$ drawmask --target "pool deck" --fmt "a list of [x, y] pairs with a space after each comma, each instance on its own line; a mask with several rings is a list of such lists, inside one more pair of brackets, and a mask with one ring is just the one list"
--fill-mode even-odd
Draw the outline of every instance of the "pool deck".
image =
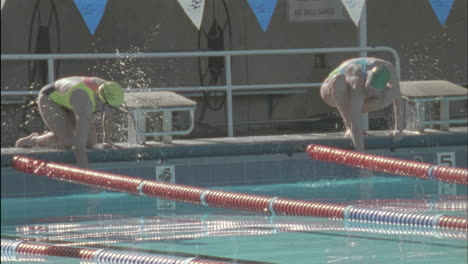
[[[162, 160], [172, 158], [181, 158], [223, 156], [283, 154], [291, 155], [295, 153], [303, 153], [308, 144], [319, 144], [346, 149], [353, 149], [351, 140], [344, 138], [343, 133], [323, 133], [317, 134], [309, 133], [306, 134], [236, 137], [189, 139], [179, 139], [173, 140], [172, 144], [165, 144], [158, 142], [147, 142], [145, 146], [122, 143], [116, 144], [121, 148], [117, 150], [109, 149], [103, 149], [101, 144], [88, 150], [89, 163], [152, 160]], [[369, 131], [365, 139], [365, 145], [367, 150], [380, 149], [392, 150], [403, 148], [424, 148], [436, 146], [468, 146], [468, 127], [454, 127], [447, 131], [426, 129], [424, 133], [405, 132], [405, 138], [398, 142], [393, 142], [392, 138], [387, 135], [390, 131]], [[10, 163], [13, 156], [20, 155], [51, 161], [63, 163], [74, 163], [73, 151], [67, 150], [61, 150], [49, 148], [1, 148], [1, 168], [10, 167]]]

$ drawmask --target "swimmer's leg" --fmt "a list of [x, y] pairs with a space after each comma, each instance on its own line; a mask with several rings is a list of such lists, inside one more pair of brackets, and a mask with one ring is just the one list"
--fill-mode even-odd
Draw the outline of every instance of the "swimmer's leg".
[[35, 132], [31, 134], [16, 141], [15, 146], [15, 147], [28, 148], [33, 146], [34, 144], [34, 140], [39, 134]]
[[[321, 97], [329, 106], [337, 108], [343, 120], [345, 127], [346, 131], [348, 131], [350, 127], [349, 125], [349, 121], [347, 113], [347, 108], [349, 107], [349, 103], [348, 99], [349, 95], [349, 89], [346, 82], [345, 76], [342, 74], [337, 74], [325, 80], [321, 87]], [[346, 132], [344, 136], [347, 136]]]
[[326, 104], [332, 107], [336, 107], [335, 99], [333, 93], [336, 82], [337, 75], [335, 75], [333, 76], [328, 78], [323, 82], [321, 87], [320, 90], [321, 97]]
[[43, 120], [50, 131], [43, 134], [35, 138], [34, 145], [41, 146], [56, 147], [69, 148], [74, 145], [73, 138], [74, 140], [74, 117], [72, 113], [67, 111], [53, 102], [48, 96], [40, 94], [38, 101], [39, 111]]
[[350, 138], [351, 121], [350, 110], [351, 106], [350, 95], [351, 92], [344, 75], [340, 74], [341, 75], [335, 75], [333, 85], [332, 95], [335, 101], [336, 106], [343, 120], [345, 127], [346, 131], [345, 133], [345, 137]]

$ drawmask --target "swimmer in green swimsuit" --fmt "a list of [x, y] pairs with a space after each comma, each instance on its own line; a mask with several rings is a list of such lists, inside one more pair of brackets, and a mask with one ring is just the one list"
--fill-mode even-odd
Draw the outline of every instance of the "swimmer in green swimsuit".
[[322, 99], [329, 105], [337, 108], [343, 119], [346, 129], [345, 137], [352, 139], [354, 145], [357, 151], [364, 151], [363, 133], [360, 114], [384, 108], [393, 102], [394, 109], [395, 129], [391, 134], [395, 141], [401, 140], [402, 136], [402, 124], [401, 95], [399, 81], [395, 68], [390, 62], [374, 58], [356, 58], [345, 61], [333, 71], [329, 75], [322, 85], [320, 90]]
[[39, 94], [38, 101], [38, 107], [42, 118], [49, 130], [41, 135], [34, 133], [26, 137], [19, 139], [16, 143], [16, 147], [32, 147], [36, 146], [49, 147], [73, 148], [77, 162], [80, 167], [88, 167], [88, 161], [85, 148], [93, 146], [97, 143], [96, 129], [94, 123], [93, 114], [100, 111], [103, 111], [103, 147], [115, 146], [109, 141], [109, 135], [112, 129], [111, 120], [117, 111], [117, 108], [123, 104], [123, 89], [118, 83], [101, 79], [96, 77], [80, 77], [77, 76], [60, 79], [42, 88]]

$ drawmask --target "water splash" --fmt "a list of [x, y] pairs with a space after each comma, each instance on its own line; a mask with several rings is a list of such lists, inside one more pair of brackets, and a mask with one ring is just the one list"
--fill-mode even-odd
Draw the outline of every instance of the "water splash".
[[401, 52], [401, 58], [408, 58], [408, 67], [407, 72], [408, 76], [404, 76], [403, 79], [414, 80], [424, 80], [443, 79], [447, 79], [448, 65], [449, 63], [446, 58], [447, 54], [443, 51], [448, 51], [454, 45], [454, 41], [450, 36], [445, 26], [438, 33], [430, 32], [430, 34], [423, 35], [416, 41], [412, 42], [409, 44], [402, 44], [400, 48]]
[[[139, 43], [139, 46], [132, 46], [127, 50], [116, 49], [114, 54], [121, 55], [119, 59], [95, 60], [93, 65], [88, 68], [90, 75], [97, 76], [106, 79], [112, 79], [119, 82], [127, 91], [131, 91], [131, 88], [145, 88], [152, 87], [154, 82], [153, 78], [158, 76], [156, 69], [150, 60], [123, 55], [126, 53], [140, 54], [147, 51], [152, 43], [157, 40], [160, 34], [160, 24], [154, 26], [152, 30], [148, 30], [143, 43]], [[128, 118], [125, 113], [119, 113], [115, 120], [117, 120], [114, 125], [114, 132], [111, 136], [111, 139], [119, 142], [123, 142], [127, 141], [127, 128]], [[93, 43], [94, 51], [99, 53], [96, 43]]]
[[[143, 59], [121, 55], [121, 59], [96, 60], [96, 64], [87, 69], [95, 76], [108, 76], [120, 81], [123, 87], [138, 88], [150, 87], [152, 83], [152, 79], [148, 76], [154, 76], [148, 73], [146, 69], [151, 69], [151, 64]], [[126, 52], [119, 49], [115, 49], [115, 54], [130, 53], [134, 53], [139, 54], [147, 51], [149, 45], [155, 41], [159, 37], [160, 31], [160, 26], [158, 23], [153, 30], [148, 31], [149, 33], [144, 37], [145, 41], [139, 46], [131, 46]], [[99, 52], [96, 47], [94, 52]], [[92, 46], [96, 46], [94, 42]]]

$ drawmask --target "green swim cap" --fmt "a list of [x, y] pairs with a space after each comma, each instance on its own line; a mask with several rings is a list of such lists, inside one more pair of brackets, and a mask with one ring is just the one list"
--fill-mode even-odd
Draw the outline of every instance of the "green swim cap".
[[123, 103], [124, 96], [122, 87], [117, 83], [112, 81], [110, 81], [101, 85], [100, 89], [99, 90], [99, 97], [102, 101], [107, 103], [112, 106], [121, 106]]
[[382, 66], [377, 66], [379, 67], [374, 67], [371, 72], [372, 78], [371, 76], [370, 85], [376, 89], [381, 90], [385, 88], [390, 78], [390, 74], [388, 70], [384, 67]]

